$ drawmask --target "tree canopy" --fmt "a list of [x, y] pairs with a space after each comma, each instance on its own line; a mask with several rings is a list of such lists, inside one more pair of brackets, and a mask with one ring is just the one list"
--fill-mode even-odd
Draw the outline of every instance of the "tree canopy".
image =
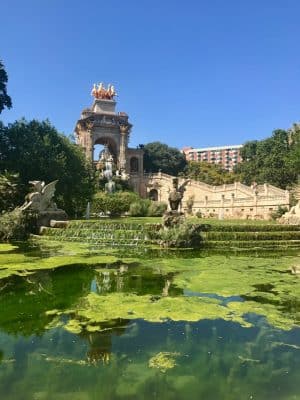
[[185, 174], [188, 178], [197, 180], [198, 181], [204, 182], [211, 185], [219, 185], [223, 184], [232, 183], [239, 180], [241, 178], [236, 174], [232, 173], [225, 170], [220, 166], [218, 165], [205, 162], [189, 161], [187, 166], [185, 170]]
[[21, 201], [18, 175], [6, 171], [2, 174], [0, 174], [0, 215], [4, 211], [8, 211], [12, 210], [15, 206], [17, 204]]
[[260, 184], [266, 182], [285, 189], [297, 181], [297, 178], [300, 173], [300, 130], [298, 125], [294, 125], [293, 130], [275, 130], [270, 138], [259, 141], [254, 141], [246, 142], [244, 146], [241, 150], [241, 155], [244, 161], [236, 167], [236, 172], [240, 174], [243, 182], [249, 185], [254, 181]]
[[4, 108], [11, 108], [12, 106], [12, 102], [10, 97], [7, 93], [7, 85], [8, 77], [3, 64], [0, 59], [0, 115]]
[[86, 208], [87, 201], [91, 199], [94, 190], [92, 166], [86, 160], [82, 150], [63, 135], [58, 133], [56, 129], [47, 121], [38, 122], [37, 120], [27, 121], [23, 119], [7, 126], [0, 122], [0, 173], [7, 171], [18, 174], [20, 183], [23, 187], [22, 196], [26, 194], [30, 188], [28, 182], [31, 180], [43, 180], [47, 183], [54, 180], [59, 179], [55, 196], [58, 206], [66, 210], [69, 215], [80, 213]]
[[144, 147], [145, 154], [144, 155], [144, 168], [146, 172], [159, 172], [160, 169], [164, 173], [172, 175], [178, 175], [178, 173], [182, 172], [187, 164], [185, 157], [177, 148], [171, 147], [158, 141], [146, 144]]

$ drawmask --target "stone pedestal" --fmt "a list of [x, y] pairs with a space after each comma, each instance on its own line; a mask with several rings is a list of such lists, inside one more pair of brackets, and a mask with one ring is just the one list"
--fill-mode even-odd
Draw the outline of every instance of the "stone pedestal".
[[96, 113], [107, 114], [115, 114], [115, 111], [116, 103], [114, 100], [96, 99], [93, 105], [92, 110], [92, 111]]
[[164, 213], [163, 218], [163, 226], [166, 228], [170, 228], [175, 227], [181, 224], [185, 221], [185, 218], [184, 213], [175, 210], [171, 210]]
[[64, 210], [55, 210], [51, 211], [42, 211], [38, 213], [37, 222], [37, 227], [39, 228], [42, 226], [50, 227], [50, 221], [52, 220], [65, 221], [68, 219], [68, 216]]

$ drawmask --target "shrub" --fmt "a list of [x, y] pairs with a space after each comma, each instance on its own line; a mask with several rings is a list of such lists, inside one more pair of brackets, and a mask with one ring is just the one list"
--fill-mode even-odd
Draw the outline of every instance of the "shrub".
[[122, 204], [123, 204], [124, 212], [128, 212], [132, 203], [139, 200], [140, 198], [138, 194], [134, 192], [118, 192], [117, 195], [119, 198]]
[[200, 210], [196, 212], [196, 217], [198, 218], [202, 218], [202, 213]]
[[288, 208], [286, 207], [279, 206], [276, 211], [275, 211], [271, 213], [271, 217], [274, 221], [275, 220], [279, 218], [283, 215], [288, 211]]
[[32, 212], [22, 212], [19, 208], [12, 211], [1, 215], [0, 218], [0, 241], [19, 240], [23, 240], [27, 238], [30, 233], [37, 233], [37, 215]]
[[6, 171], [2, 174], [0, 174], [0, 213], [6, 211], [10, 211], [14, 209], [17, 205], [21, 203], [23, 199], [20, 196], [19, 179], [17, 174], [10, 173]]
[[103, 213], [108, 213], [112, 216], [118, 216], [123, 213], [128, 212], [131, 204], [139, 198], [138, 194], [131, 192], [118, 192], [111, 194], [106, 193], [102, 192], [98, 192], [94, 197], [92, 203], [91, 212], [96, 214]]
[[157, 236], [160, 240], [161, 245], [165, 247], [182, 248], [196, 248], [200, 246], [202, 239], [200, 233], [201, 229], [201, 225], [197, 224], [190, 224], [184, 223], [175, 227], [166, 229], [162, 229], [157, 232]]
[[135, 202], [130, 205], [130, 207], [129, 211], [130, 215], [136, 217], [140, 217], [147, 216], [148, 212], [148, 209], [150, 205], [151, 201], [147, 199], [145, 200], [141, 199], [141, 200]]
[[149, 206], [148, 208], [147, 215], [151, 217], [156, 217], [163, 216], [164, 213], [167, 209], [167, 204], [163, 202], [156, 202], [152, 201]]

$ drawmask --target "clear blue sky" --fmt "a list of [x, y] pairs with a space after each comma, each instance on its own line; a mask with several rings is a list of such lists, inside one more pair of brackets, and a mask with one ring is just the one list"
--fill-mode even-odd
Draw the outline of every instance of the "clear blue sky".
[[94, 82], [113, 83], [118, 91], [118, 110], [127, 112], [134, 126], [131, 138], [131, 146], [157, 140], [179, 147], [189, 145], [196, 147], [242, 143], [248, 140], [265, 138], [276, 128], [286, 128], [300, 119], [299, 97], [300, 89], [300, 54], [299, 50], [300, 30], [300, 0], [185, 0], [107, 0], [87, 1], [79, 0], [2, 0], [0, 6], [0, 56], [9, 75], [8, 91], [13, 101], [13, 109], [1, 113], [3, 122], [11, 122], [21, 117], [42, 119], [47, 118], [63, 133], [71, 134], [82, 109], [91, 105], [90, 89]]

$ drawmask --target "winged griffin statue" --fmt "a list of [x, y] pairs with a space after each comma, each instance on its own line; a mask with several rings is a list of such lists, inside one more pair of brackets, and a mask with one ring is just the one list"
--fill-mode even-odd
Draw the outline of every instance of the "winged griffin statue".
[[279, 220], [280, 223], [284, 224], [295, 225], [299, 225], [300, 223], [300, 183], [299, 183], [294, 187], [293, 192], [293, 194], [296, 200], [297, 200], [297, 204], [290, 209], [289, 211], [282, 215], [282, 216]]
[[44, 211], [54, 211], [58, 209], [53, 199], [55, 191], [55, 187], [58, 181], [56, 180], [46, 185], [44, 181], [28, 181], [34, 187], [34, 191], [26, 196], [25, 203], [21, 207], [21, 211], [30, 210], [41, 212]]
[[297, 201], [297, 204], [290, 209], [289, 214], [292, 215], [294, 214], [295, 215], [300, 218], [300, 183], [298, 183], [298, 184], [294, 186], [293, 193], [294, 197]]
[[178, 188], [179, 183], [178, 178], [173, 178], [172, 182], [173, 188], [169, 194], [168, 201], [169, 201], [170, 209], [173, 211], [177, 211], [181, 206], [184, 193], [186, 185], [191, 181], [189, 179], [184, 181]]

